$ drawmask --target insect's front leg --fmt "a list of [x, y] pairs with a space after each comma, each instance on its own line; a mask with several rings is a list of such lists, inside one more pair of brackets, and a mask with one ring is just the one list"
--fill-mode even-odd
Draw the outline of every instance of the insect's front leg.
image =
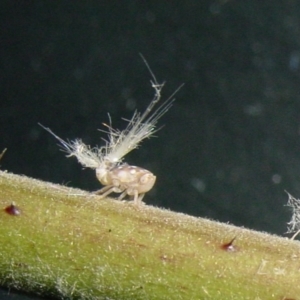
[[134, 196], [134, 204], [137, 206], [139, 206], [144, 203], [142, 200], [145, 194], [146, 193], [139, 194], [136, 192]]

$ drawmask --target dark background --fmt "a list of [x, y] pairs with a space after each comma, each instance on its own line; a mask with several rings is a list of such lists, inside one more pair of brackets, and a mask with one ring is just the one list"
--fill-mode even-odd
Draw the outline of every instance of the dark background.
[[1, 161], [2, 170], [93, 191], [101, 187], [92, 169], [83, 170], [74, 158], [67, 159], [57, 146], [57, 141], [36, 123], [42, 123], [64, 139], [82, 138], [86, 144], [101, 145], [101, 122], [108, 122], [107, 111], [111, 115], [114, 127], [121, 129], [127, 124], [120, 117], [130, 118], [135, 108], [142, 111], [153, 97], [149, 73], [138, 53], [143, 54], [160, 82], [167, 80], [163, 95], [167, 98], [182, 82], [186, 85], [177, 93], [175, 104], [158, 124], [165, 125], [155, 138], [144, 141], [141, 148], [127, 155], [126, 162], [151, 170], [157, 177], [156, 187], [143, 198], [148, 204], [283, 235], [291, 215], [286, 205], [287, 199], [286, 190], [296, 197], [300, 197], [300, 85], [300, 1], [148, 1], [131, 1], [0, 1], [1, 32], [0, 37], [0, 149], [9, 148]]

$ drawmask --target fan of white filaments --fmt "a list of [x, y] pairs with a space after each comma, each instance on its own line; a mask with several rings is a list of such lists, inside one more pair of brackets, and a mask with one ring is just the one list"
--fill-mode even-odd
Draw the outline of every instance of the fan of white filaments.
[[131, 119], [132, 120], [126, 120], [128, 123], [127, 127], [122, 131], [112, 128], [110, 119], [110, 125], [104, 124], [107, 128], [107, 130], [99, 130], [108, 134], [108, 139], [101, 139], [105, 142], [105, 146], [91, 148], [90, 146], [84, 144], [81, 139], [76, 139], [73, 141], [65, 141], [55, 134], [49, 129], [40, 124], [43, 128], [53, 135], [61, 144], [63, 151], [67, 152], [69, 156], [74, 156], [78, 159], [79, 163], [85, 167], [95, 169], [100, 166], [107, 165], [107, 167], [112, 167], [121, 162], [123, 157], [134, 149], [138, 147], [142, 140], [151, 136], [159, 129], [155, 129], [158, 119], [168, 111], [175, 99], [172, 98], [181, 86], [163, 103], [150, 115], [151, 111], [161, 98], [161, 91], [164, 85], [165, 84], [157, 84], [156, 80], [152, 82], [152, 86], [155, 90], [155, 96], [145, 111], [142, 115], [139, 112], [135, 111]]

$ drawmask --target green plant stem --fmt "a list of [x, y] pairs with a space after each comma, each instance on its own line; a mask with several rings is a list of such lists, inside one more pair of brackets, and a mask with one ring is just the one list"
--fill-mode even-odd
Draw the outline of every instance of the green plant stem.
[[[0, 285], [41, 295], [45, 295], [60, 299], [237, 299], [300, 299], [299, 271], [300, 267], [300, 243], [283, 238], [164, 210], [145, 205], [136, 208], [132, 203], [100, 198], [87, 192], [11, 174], [0, 171], [0, 202], [2, 209], [0, 213]], [[22, 211], [19, 216], [10, 215], [4, 209], [13, 202]], [[231, 246], [227, 245], [233, 238], [235, 238]]]

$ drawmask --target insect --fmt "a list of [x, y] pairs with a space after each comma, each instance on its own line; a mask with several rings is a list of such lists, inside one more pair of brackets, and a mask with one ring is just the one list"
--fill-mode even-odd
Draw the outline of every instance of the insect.
[[118, 199], [121, 200], [128, 196], [133, 199], [134, 204], [138, 205], [142, 203], [142, 199], [147, 192], [151, 190], [154, 185], [156, 180], [156, 176], [148, 170], [135, 166], [129, 165], [123, 162], [123, 157], [134, 149], [138, 147], [143, 140], [150, 137], [157, 131], [156, 126], [158, 121], [169, 109], [172, 105], [174, 101], [173, 95], [182, 87], [182, 85], [165, 101], [155, 109], [154, 108], [161, 99], [161, 93], [164, 83], [160, 84], [157, 81], [145, 58], [141, 56], [152, 77], [151, 84], [155, 91], [154, 97], [144, 112], [142, 113], [135, 111], [131, 119], [125, 121], [129, 122], [124, 130], [113, 129], [111, 119], [109, 125], [103, 124], [107, 129], [102, 131], [108, 135], [107, 139], [103, 139], [105, 143], [104, 146], [92, 148], [84, 144], [80, 138], [73, 141], [66, 141], [60, 138], [49, 129], [40, 124], [38, 124], [55, 137], [60, 143], [64, 151], [68, 153], [67, 157], [75, 156], [82, 166], [96, 170], [96, 177], [104, 187], [95, 193], [100, 195], [103, 198], [113, 193], [120, 193]]

